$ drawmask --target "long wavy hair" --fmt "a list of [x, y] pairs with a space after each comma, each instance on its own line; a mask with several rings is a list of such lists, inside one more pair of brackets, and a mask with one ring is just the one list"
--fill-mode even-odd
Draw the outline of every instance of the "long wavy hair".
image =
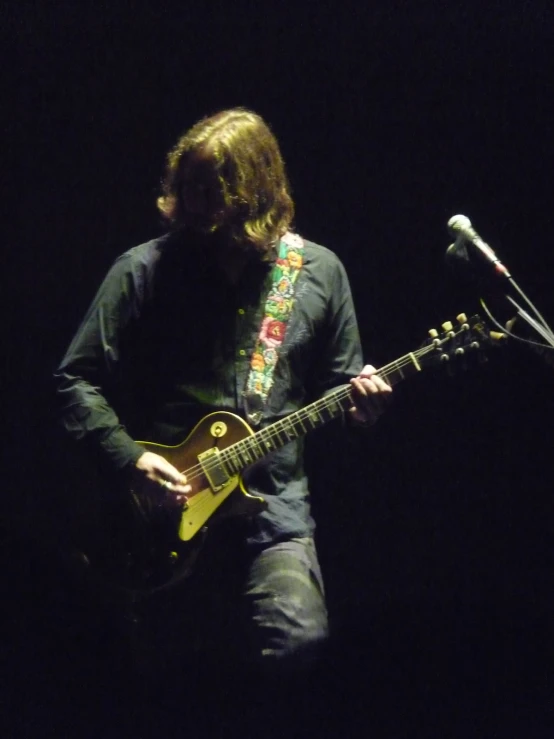
[[227, 237], [239, 246], [256, 249], [263, 258], [269, 258], [272, 246], [291, 226], [294, 213], [294, 206], [282, 156], [276, 139], [269, 127], [259, 115], [241, 107], [223, 111], [201, 120], [180, 137], [173, 149], [168, 153], [165, 174], [162, 183], [162, 194], [157, 201], [158, 208], [172, 230], [188, 226], [193, 219], [185, 206], [190, 189], [195, 187], [195, 169], [199, 158], [208, 165], [212, 175], [213, 201], [219, 204], [209, 212], [206, 230], [212, 233], [223, 231]]

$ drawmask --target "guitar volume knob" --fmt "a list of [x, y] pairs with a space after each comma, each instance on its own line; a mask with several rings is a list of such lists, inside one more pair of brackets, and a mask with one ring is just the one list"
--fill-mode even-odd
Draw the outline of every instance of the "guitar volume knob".
[[220, 420], [218, 420], [210, 426], [210, 431], [211, 435], [215, 438], [221, 438], [226, 434], [227, 430], [227, 424]]

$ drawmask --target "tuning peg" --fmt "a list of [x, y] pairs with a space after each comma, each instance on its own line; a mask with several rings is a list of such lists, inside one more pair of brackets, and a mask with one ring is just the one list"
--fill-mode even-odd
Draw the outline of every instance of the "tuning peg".
[[447, 321], [442, 324], [442, 327], [445, 332], [450, 332], [453, 330], [453, 326], [452, 322], [448, 321]]
[[437, 330], [433, 328], [428, 331], [429, 335], [432, 342], [437, 348], [442, 343]]
[[467, 315], [464, 313], [460, 313], [456, 318], [460, 325], [462, 330], [467, 331], [471, 330], [470, 329], [469, 322], [468, 323]]

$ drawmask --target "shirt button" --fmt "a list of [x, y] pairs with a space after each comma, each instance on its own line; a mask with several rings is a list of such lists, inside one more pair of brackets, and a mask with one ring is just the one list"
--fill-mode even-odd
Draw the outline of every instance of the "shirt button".
[[243, 308], [239, 308], [238, 310], [238, 314], [240, 315], [244, 315], [245, 314], [245, 310]]
[[240, 349], [239, 352], [240, 356], [245, 356], [246, 354], [246, 350], [242, 349]]

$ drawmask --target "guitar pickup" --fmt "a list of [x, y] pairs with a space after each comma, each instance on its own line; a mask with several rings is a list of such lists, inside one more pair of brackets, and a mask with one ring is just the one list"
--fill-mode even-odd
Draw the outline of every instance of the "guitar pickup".
[[219, 458], [219, 450], [214, 447], [203, 452], [198, 455], [198, 460], [213, 492], [217, 492], [224, 488], [231, 479], [222, 462]]

